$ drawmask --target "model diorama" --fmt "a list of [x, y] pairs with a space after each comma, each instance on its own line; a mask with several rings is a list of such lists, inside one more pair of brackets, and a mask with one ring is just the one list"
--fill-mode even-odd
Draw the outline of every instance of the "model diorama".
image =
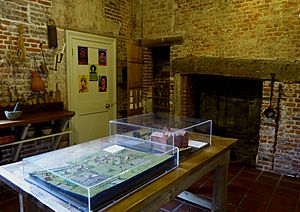
[[[167, 147], [162, 145], [130, 137], [111, 136], [111, 137], [100, 139], [92, 145], [99, 150], [83, 152], [77, 148], [72, 151], [65, 152], [66, 157], [72, 154], [78, 153], [78, 157], [70, 156], [70, 159], [62, 161], [54, 157], [48, 159], [57, 164], [49, 168], [43, 168], [36, 163], [41, 163], [39, 159], [35, 156], [26, 160], [33, 168], [27, 170], [28, 174], [26, 179], [47, 190], [61, 198], [69, 202], [78, 208], [84, 211], [98, 209], [116, 200], [122, 196], [174, 168], [178, 165], [176, 149], [170, 146]], [[118, 143], [108, 143], [104, 141], [112, 137], [118, 140]], [[100, 149], [99, 145], [103, 146]]]
[[155, 142], [159, 142], [164, 144], [173, 145], [179, 148], [184, 148], [188, 147], [188, 135], [186, 131], [177, 129], [168, 129], [164, 128], [162, 132], [156, 131], [151, 133], [150, 140]]
[[183, 117], [166, 114], [156, 114], [151, 113], [137, 116], [133, 116], [116, 120], [112, 120], [109, 122], [110, 126], [110, 135], [115, 134], [122, 134], [156, 142], [164, 144], [172, 145], [184, 149], [188, 147], [196, 146], [196, 148], [207, 146], [211, 145], [212, 124], [212, 120], [201, 120], [193, 118], [187, 117]]

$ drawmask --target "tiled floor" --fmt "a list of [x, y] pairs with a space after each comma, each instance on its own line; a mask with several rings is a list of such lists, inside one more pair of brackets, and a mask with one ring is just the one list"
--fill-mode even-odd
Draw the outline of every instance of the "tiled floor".
[[[231, 164], [229, 168], [228, 196], [227, 211], [232, 212], [300, 212], [300, 178], [296, 178], [278, 175], [273, 173], [260, 171], [254, 168]], [[188, 203], [179, 199], [176, 199], [162, 208], [161, 209], [162, 212], [180, 212], [187, 211], [191, 212], [196, 211], [210, 211], [210, 210]], [[212, 181], [211, 179], [212, 175], [208, 175], [192, 186], [189, 190], [195, 194], [208, 199], [211, 199], [212, 195]]]
[[[228, 199], [227, 208], [227, 212], [300, 212], [300, 179], [291, 177], [277, 175], [269, 172], [265, 172], [257, 170], [254, 168], [231, 164], [229, 170]], [[0, 184], [0, 212], [15, 212], [19, 211], [17, 194]], [[205, 212], [210, 210], [188, 203], [177, 198], [159, 210], [162, 212]], [[196, 183], [188, 190], [200, 196], [211, 199], [212, 195], [212, 184], [211, 175], [208, 175]]]

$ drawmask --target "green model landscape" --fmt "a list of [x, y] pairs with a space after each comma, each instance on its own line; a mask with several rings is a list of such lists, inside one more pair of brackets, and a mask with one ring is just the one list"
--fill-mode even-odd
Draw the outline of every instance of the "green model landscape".
[[39, 171], [30, 173], [30, 177], [62, 189], [68, 192], [74, 193], [83, 196], [88, 197], [88, 187], [90, 190], [90, 197], [92, 197], [103, 191], [129, 179], [156, 165], [161, 163], [174, 156], [172, 155], [153, 154], [127, 148], [124, 149], [116, 153], [112, 153], [104, 151], [99, 151], [69, 162], [63, 166], [43, 171]]

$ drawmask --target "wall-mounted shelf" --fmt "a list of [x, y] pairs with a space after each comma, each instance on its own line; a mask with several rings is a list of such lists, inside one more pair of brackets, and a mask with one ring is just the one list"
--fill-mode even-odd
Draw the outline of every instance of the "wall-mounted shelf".
[[[53, 139], [52, 150], [57, 149], [59, 143], [61, 139], [62, 135], [71, 133], [71, 130], [65, 130], [71, 117], [75, 116], [75, 112], [62, 110], [60, 111], [53, 111], [37, 113], [29, 114], [25, 114], [18, 120], [0, 120], [0, 129], [11, 128], [9, 129], [21, 128], [18, 141], [15, 141], [10, 143], [0, 144], [0, 148], [5, 147], [12, 146], [14, 149], [14, 156], [12, 162], [18, 161], [21, 148], [23, 144], [32, 141], [43, 140], [41, 139], [51, 138]], [[42, 135], [31, 138], [26, 138], [29, 129], [33, 124], [37, 125], [41, 124], [51, 122], [54, 126], [55, 130], [51, 134], [47, 135]]]

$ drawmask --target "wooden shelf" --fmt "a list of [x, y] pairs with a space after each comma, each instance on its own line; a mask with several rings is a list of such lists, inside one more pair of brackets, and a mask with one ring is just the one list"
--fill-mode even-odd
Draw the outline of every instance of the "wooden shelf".
[[[53, 138], [52, 149], [57, 149], [57, 148], [62, 136], [62, 135], [71, 133], [71, 131], [66, 131], [67, 126], [70, 118], [72, 118], [76, 113], [72, 111], [60, 110], [58, 111], [52, 111], [36, 113], [22, 115], [20, 119], [16, 120], [0, 120], [0, 129], [9, 128], [21, 127], [20, 137], [19, 141], [15, 141], [13, 142], [0, 145], [0, 148], [4, 147], [13, 146], [14, 150], [14, 156], [12, 162], [18, 161], [20, 151], [22, 147], [23, 143], [27, 143], [27, 142], [40, 140], [48, 138]], [[56, 129], [54, 133], [47, 135], [40, 136], [26, 139], [29, 127], [33, 124], [40, 124], [49, 122], [53, 122], [55, 121], [59, 121], [59, 129]]]
[[20, 119], [16, 120], [0, 120], [0, 129], [11, 127], [19, 126], [23, 126], [29, 124], [33, 124], [47, 122], [54, 120], [57, 120], [68, 119], [74, 116], [76, 112], [63, 110], [61, 111], [55, 111], [36, 113], [30, 114], [26, 114], [22, 115]]
[[13, 143], [2, 144], [0, 147], [3, 147], [15, 145], [28, 142], [33, 141], [49, 138], [57, 136], [67, 134], [69, 134], [73, 131], [67, 130], [69, 131], [59, 132], [61, 133], [56, 133], [48, 135], [36, 137], [28, 139], [12, 142]]
[[169, 107], [161, 106], [154, 105], [153, 108], [164, 109], [169, 109]]
[[153, 96], [154, 99], [158, 99], [169, 100], [169, 97], [168, 96], [166, 97]]

